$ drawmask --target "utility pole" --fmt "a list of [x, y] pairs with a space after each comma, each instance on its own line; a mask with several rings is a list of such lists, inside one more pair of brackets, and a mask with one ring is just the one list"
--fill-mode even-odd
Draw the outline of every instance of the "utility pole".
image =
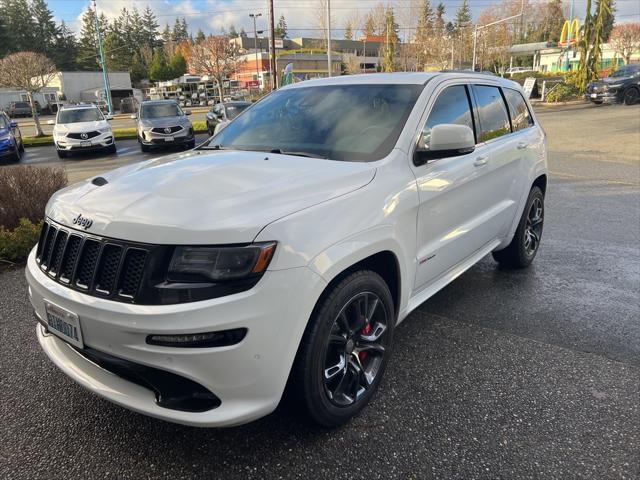
[[331, 47], [331, 21], [330, 4], [330, 0], [326, 0], [327, 4], [326, 18], [327, 26], [327, 50], [328, 72], [328, 77], [332, 77], [332, 70]]
[[276, 79], [277, 75], [275, 57], [275, 36], [274, 15], [274, 11], [273, 0], [269, 0], [269, 35], [270, 69], [271, 73], [270, 77], [272, 90], [275, 90], [277, 87], [277, 83]]
[[105, 93], [105, 97], [107, 102], [109, 113], [111, 116], [113, 113], [113, 109], [111, 97], [110, 88], [105, 57], [103, 49], [102, 41], [102, 37], [100, 27], [99, 18], [97, 8], [96, 0], [93, 0], [93, 5], [95, 14], [96, 32], [98, 43], [100, 58], [100, 62], [102, 67], [103, 79]]
[[261, 12], [256, 14], [249, 14], [250, 18], [254, 19], [253, 20], [254, 34], [254, 47], [256, 59], [256, 80], [257, 82], [260, 87], [259, 70], [258, 50], [257, 45], [257, 34], [256, 21], [257, 17], [261, 17], [262, 16]]

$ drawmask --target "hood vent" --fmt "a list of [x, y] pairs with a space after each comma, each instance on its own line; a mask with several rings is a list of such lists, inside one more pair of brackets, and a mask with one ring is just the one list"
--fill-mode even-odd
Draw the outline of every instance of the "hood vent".
[[108, 182], [105, 178], [100, 176], [101, 177], [95, 177], [92, 181], [91, 183], [97, 186], [102, 186], [108, 183]]

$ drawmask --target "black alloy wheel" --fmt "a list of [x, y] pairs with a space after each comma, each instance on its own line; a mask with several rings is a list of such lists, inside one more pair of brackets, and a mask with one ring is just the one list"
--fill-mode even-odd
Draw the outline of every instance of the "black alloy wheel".
[[377, 273], [367, 270], [360, 270], [347, 275], [323, 294], [316, 307], [303, 336], [292, 371], [289, 386], [298, 406], [303, 406], [308, 418], [325, 427], [335, 427], [343, 424], [365, 407], [374, 394], [381, 380], [391, 352], [394, 326], [396, 319], [392, 296], [386, 283]]
[[538, 251], [541, 241], [544, 222], [544, 196], [540, 187], [534, 186], [530, 192], [518, 226], [511, 242], [506, 248], [492, 253], [494, 259], [503, 266], [510, 268], [524, 268], [529, 266], [534, 259]]
[[340, 407], [352, 405], [357, 402], [373, 383], [380, 369], [386, 350], [383, 336], [387, 329], [389, 318], [379, 297], [373, 292], [362, 292], [353, 297], [343, 308], [335, 319], [329, 337], [325, 357], [323, 374], [325, 393], [332, 403]]
[[640, 99], [640, 90], [634, 87], [630, 87], [625, 90], [623, 97], [623, 100], [625, 105], [632, 105], [637, 104]]

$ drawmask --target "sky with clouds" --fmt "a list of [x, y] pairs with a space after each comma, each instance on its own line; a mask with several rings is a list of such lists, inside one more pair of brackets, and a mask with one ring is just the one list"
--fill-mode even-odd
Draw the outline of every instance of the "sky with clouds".
[[[122, 7], [143, 9], [148, 5], [156, 14], [161, 25], [173, 23], [177, 17], [185, 17], [190, 31], [194, 34], [200, 27], [206, 34], [217, 34], [233, 25], [239, 30], [243, 28], [252, 36], [253, 25], [249, 13], [261, 13], [262, 17], [258, 19], [258, 30], [267, 28], [268, 0], [97, 0], [98, 10], [110, 17], [117, 16]], [[289, 29], [289, 37], [304, 36], [320, 36], [317, 30], [318, 0], [274, 0], [275, 18], [284, 15]], [[363, 18], [369, 10], [382, 1], [379, 0], [331, 0], [332, 18], [335, 38], [341, 38], [346, 20], [355, 12]], [[87, 0], [48, 0], [49, 5], [58, 21], [63, 20], [77, 32], [80, 25], [79, 19], [84, 11], [91, 3]], [[382, 3], [394, 6], [402, 37], [407, 30], [402, 28], [412, 25], [415, 19], [415, 13], [411, 7], [415, 2], [411, 0], [386, 0]], [[640, 21], [640, 0], [616, 0], [618, 22]], [[477, 17], [481, 11], [493, 5], [499, 4], [502, 0], [469, 0], [473, 15]], [[444, 0], [448, 19], [453, 17], [462, 0]], [[574, 12], [577, 17], [584, 17], [587, 0], [575, 0]], [[438, 0], [431, 0], [432, 5], [438, 4]]]

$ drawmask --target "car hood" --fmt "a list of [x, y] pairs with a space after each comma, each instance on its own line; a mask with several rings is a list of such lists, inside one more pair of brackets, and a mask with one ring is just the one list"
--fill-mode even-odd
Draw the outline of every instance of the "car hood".
[[108, 121], [104, 120], [99, 121], [83, 122], [60, 124], [56, 124], [54, 129], [58, 132], [63, 133], [78, 133], [101, 129], [101, 128], [105, 128], [110, 126]]
[[179, 125], [187, 125], [191, 122], [184, 116], [173, 116], [171, 117], [162, 117], [150, 119], [141, 119], [139, 123], [143, 126], [152, 127], [161, 127]]
[[363, 187], [375, 177], [375, 168], [366, 163], [344, 162], [258, 152], [194, 150], [190, 152], [152, 160], [116, 170], [102, 176], [109, 182], [99, 187], [89, 180], [62, 190], [52, 197], [47, 207], [47, 216], [58, 222], [73, 228], [73, 219], [79, 215], [92, 220], [88, 233], [126, 240], [160, 244], [222, 244], [251, 242], [266, 225], [280, 218]]

